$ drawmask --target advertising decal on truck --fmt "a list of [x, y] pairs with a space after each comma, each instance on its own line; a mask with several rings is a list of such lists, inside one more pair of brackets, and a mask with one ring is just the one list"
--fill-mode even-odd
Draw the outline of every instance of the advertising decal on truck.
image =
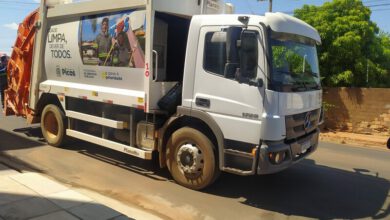
[[79, 21], [69, 22], [58, 25], [52, 25], [47, 35], [46, 62], [46, 70], [50, 79], [64, 81], [62, 80], [91, 84], [109, 86], [113, 86], [124, 89], [129, 88], [129, 81], [134, 83], [141, 91], [145, 61], [146, 15], [145, 10], [128, 10], [117, 12], [81, 17]]
[[45, 60], [46, 62], [47, 72], [54, 73], [53, 78], [79, 78], [79, 72], [75, 65], [67, 65], [76, 61], [77, 61], [78, 55], [74, 47], [77, 42], [77, 38], [74, 35], [70, 34], [69, 30], [77, 30], [78, 22], [71, 22], [60, 25], [53, 25], [50, 29], [48, 33], [47, 39], [47, 43]]
[[114, 66], [120, 67], [143, 68], [145, 61], [144, 55], [145, 47], [145, 11], [126, 11], [113, 14], [105, 14], [94, 16], [83, 17], [81, 24], [81, 54], [84, 65]]

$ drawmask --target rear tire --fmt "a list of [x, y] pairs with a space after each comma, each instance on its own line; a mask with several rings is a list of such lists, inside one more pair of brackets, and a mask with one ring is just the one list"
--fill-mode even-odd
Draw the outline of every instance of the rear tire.
[[166, 154], [167, 162], [167, 166], [174, 180], [181, 185], [191, 189], [198, 190], [204, 189], [215, 181], [219, 175], [220, 171], [215, 156], [215, 148], [212, 142], [204, 134], [197, 130], [189, 127], [184, 127], [174, 132], [168, 141]]
[[62, 146], [64, 144], [66, 137], [66, 133], [65, 135], [66, 129], [66, 118], [64, 112], [57, 106], [52, 104], [48, 104], [43, 110], [41, 116], [41, 127], [42, 133], [48, 144], [53, 146], [58, 147]]

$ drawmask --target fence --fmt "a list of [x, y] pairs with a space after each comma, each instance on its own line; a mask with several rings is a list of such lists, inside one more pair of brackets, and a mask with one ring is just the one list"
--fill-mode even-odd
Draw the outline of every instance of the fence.
[[330, 129], [348, 131], [358, 133], [376, 133], [389, 134], [390, 122], [390, 89], [374, 88], [324, 88], [324, 98], [327, 108], [325, 115], [325, 127]]

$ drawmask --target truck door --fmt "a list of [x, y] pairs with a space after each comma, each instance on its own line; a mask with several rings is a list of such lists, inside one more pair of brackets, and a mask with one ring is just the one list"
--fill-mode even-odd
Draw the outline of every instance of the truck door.
[[[241, 27], [217, 26], [206, 26], [201, 28], [198, 50], [194, 89], [192, 104], [192, 108], [204, 111], [211, 115], [222, 130], [225, 140], [231, 140], [255, 144], [259, 144], [260, 134], [261, 116], [263, 108], [264, 87], [263, 85], [265, 73], [265, 66], [262, 45], [264, 38], [261, 30], [257, 28], [249, 28], [244, 31]], [[248, 50], [243, 49], [244, 44], [248, 46], [248, 42], [240, 40], [244, 33], [252, 34], [255, 38], [252, 42], [252, 48]], [[241, 66], [244, 63], [251, 63], [250, 65]], [[253, 53], [246, 56], [242, 56], [245, 53]], [[246, 75], [251, 70], [251, 76]], [[240, 70], [243, 74], [237, 74]], [[245, 62], [241, 59], [246, 59]], [[239, 75], [243, 77], [236, 77]]]

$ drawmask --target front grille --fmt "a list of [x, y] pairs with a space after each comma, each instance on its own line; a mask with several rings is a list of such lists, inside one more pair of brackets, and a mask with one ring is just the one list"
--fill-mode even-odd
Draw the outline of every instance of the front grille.
[[[299, 137], [303, 136], [311, 132], [317, 128], [319, 122], [320, 114], [320, 109], [315, 110], [294, 115], [286, 116], [286, 139], [288, 140], [295, 139]], [[310, 122], [310, 126], [309, 126], [305, 128], [305, 118], [306, 118], [309, 113], [311, 115], [309, 116]]]

